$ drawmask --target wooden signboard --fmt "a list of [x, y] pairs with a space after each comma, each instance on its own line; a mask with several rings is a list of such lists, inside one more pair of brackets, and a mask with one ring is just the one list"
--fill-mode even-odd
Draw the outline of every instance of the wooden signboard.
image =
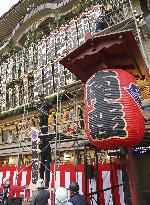
[[69, 53], [74, 50], [74, 49], [78, 47], [77, 32], [76, 26], [76, 22], [75, 21], [71, 21], [67, 28], [66, 27], [66, 31], [67, 39], [66, 37], [67, 45], [67, 53]]
[[38, 67], [34, 74], [34, 97], [39, 96], [37, 95], [42, 94], [43, 89], [42, 80], [42, 67]]
[[53, 84], [52, 68], [52, 65], [51, 64], [47, 64], [44, 68], [43, 70], [44, 78], [44, 93], [47, 97], [48, 96], [54, 93]]
[[47, 39], [47, 63], [51, 63], [49, 62], [54, 59], [56, 57], [55, 53], [56, 55], [55, 46], [55, 35], [54, 34], [50, 34], [52, 35], [48, 38]]
[[37, 180], [38, 180], [38, 164], [39, 160], [38, 147], [38, 130], [34, 129], [33, 129], [31, 133], [32, 147], [32, 184], [36, 184]]
[[44, 38], [40, 43], [39, 41], [38, 48], [38, 66], [42, 66], [46, 64], [46, 41]]

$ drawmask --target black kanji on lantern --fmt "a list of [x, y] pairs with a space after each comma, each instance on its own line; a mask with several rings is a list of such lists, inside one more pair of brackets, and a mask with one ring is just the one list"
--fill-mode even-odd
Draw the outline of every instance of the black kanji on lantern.
[[122, 110], [122, 105], [117, 101], [119, 100], [121, 96], [119, 82], [116, 72], [109, 71], [102, 71], [97, 73], [90, 78], [86, 84], [86, 98], [87, 102], [86, 109], [88, 109], [88, 128], [93, 139], [104, 139], [116, 136], [120, 137], [124, 137], [127, 135], [125, 127], [124, 114]]

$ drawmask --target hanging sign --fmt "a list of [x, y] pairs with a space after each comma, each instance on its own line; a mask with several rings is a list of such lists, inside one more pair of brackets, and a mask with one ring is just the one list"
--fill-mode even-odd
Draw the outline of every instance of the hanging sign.
[[17, 85], [15, 85], [15, 96], [16, 102], [16, 106], [19, 106], [19, 86]]
[[54, 78], [54, 85], [53, 83], [54, 87], [54, 91], [57, 92], [59, 87], [59, 82], [60, 68], [60, 64], [58, 63], [54, 63], [52, 66]]
[[82, 18], [77, 19], [77, 30], [78, 34], [77, 32], [78, 38], [78, 44], [79, 46], [83, 44], [86, 40], [86, 35], [91, 32], [90, 30], [90, 26], [89, 21], [86, 15], [88, 14], [84, 14], [84, 17]]
[[9, 95], [9, 109], [13, 107], [13, 100], [12, 93], [12, 91], [13, 93], [12, 88], [10, 88], [8, 89]]
[[72, 20], [66, 28], [66, 32], [67, 38], [66, 37], [67, 43], [67, 51], [68, 53], [72, 51], [76, 48], [78, 47], [77, 31], [76, 25], [76, 21], [74, 20]]
[[1, 83], [4, 84], [6, 83], [6, 73], [8, 64], [7, 63], [3, 63], [1, 67]]
[[47, 57], [46, 55], [47, 59], [47, 62], [50, 63], [50, 61], [54, 59], [56, 56], [55, 41], [55, 34], [51, 34], [50, 37], [47, 38]]
[[43, 89], [42, 78], [42, 69], [43, 71], [42, 67], [37, 67], [37, 69], [34, 73], [34, 97], [36, 97], [41, 94], [43, 93]]
[[34, 45], [31, 45], [28, 50], [29, 54], [29, 63], [28, 72], [31, 72], [33, 69], [34, 53], [34, 47], [33, 49]]
[[1, 109], [0, 110], [1, 112], [6, 110], [6, 84], [2, 84], [0, 88], [2, 89], [0, 89], [1, 97], [1, 103], [0, 101]]
[[38, 66], [44, 66], [42, 65], [46, 64], [46, 40], [44, 39], [42, 39], [41, 42], [38, 43]]
[[64, 26], [63, 28], [62, 26], [56, 36], [56, 43], [57, 57], [60, 57], [65, 55], [66, 53], [66, 34]]
[[61, 87], [65, 86], [65, 82], [66, 84], [65, 79], [65, 75], [66, 71], [64, 67], [64, 65], [63, 67], [60, 63], [60, 85]]
[[78, 38], [78, 44], [79, 46], [85, 42], [85, 36], [84, 23], [84, 19], [79, 19], [77, 20], [77, 24]]
[[13, 58], [10, 58], [9, 60], [7, 72], [7, 83], [11, 82], [12, 81], [12, 77], [13, 65], [14, 61], [13, 63]]
[[44, 81], [44, 94], [47, 96], [49, 96], [54, 93], [53, 84], [52, 68], [52, 65], [51, 64], [47, 64], [44, 68], [43, 70], [44, 78], [43, 77]]
[[24, 104], [28, 103], [28, 79], [26, 75], [25, 75], [23, 79], [23, 83], [24, 91], [23, 93], [24, 97], [23, 96], [24, 100]]

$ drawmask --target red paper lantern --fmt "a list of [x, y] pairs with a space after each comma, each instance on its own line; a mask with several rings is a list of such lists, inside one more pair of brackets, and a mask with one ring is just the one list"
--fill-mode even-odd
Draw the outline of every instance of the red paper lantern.
[[136, 84], [134, 77], [128, 72], [124, 70], [120, 69], [108, 69], [100, 71], [93, 75], [91, 77], [86, 83], [84, 95], [85, 106], [86, 124], [86, 132], [91, 143], [99, 148], [104, 149], [108, 149], [120, 147], [131, 147], [137, 145], [143, 139], [145, 130], [144, 119], [141, 108], [141, 102], [140, 98], [139, 89]]

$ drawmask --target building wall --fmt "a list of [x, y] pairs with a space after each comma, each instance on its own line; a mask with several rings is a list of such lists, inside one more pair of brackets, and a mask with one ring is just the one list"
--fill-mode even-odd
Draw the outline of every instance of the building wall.
[[[28, 33], [27, 38], [28, 39], [25, 43], [29, 44], [26, 48], [26, 46], [18, 52], [8, 57], [2, 62], [0, 67], [1, 81], [1, 90], [2, 96], [1, 107], [1, 111], [7, 111], [15, 108], [31, 101], [35, 100], [37, 95], [43, 92], [48, 96], [52, 95], [56, 92], [58, 87], [59, 69], [60, 69], [61, 78], [60, 80], [61, 86], [70, 84], [77, 80], [76, 77], [63, 67], [59, 65], [59, 58], [63, 57], [86, 41], [85, 38], [87, 33], [89, 32], [93, 35], [128, 18], [131, 16], [131, 13], [129, 5], [125, 3], [123, 9], [120, 3], [117, 5], [121, 10], [114, 15], [112, 11], [117, 8], [111, 3], [105, 3], [104, 8], [101, 8], [101, 5], [94, 7], [90, 9], [84, 14], [86, 16], [81, 15], [68, 23], [64, 26], [62, 26], [57, 30], [52, 31], [49, 36], [45, 36], [41, 39], [35, 42], [31, 42], [31, 39], [35, 37], [34, 35], [35, 27], [32, 26]], [[97, 17], [102, 15], [102, 22], [97, 23]], [[111, 18], [107, 18], [110, 12]], [[106, 15], [107, 19], [103, 18], [104, 15]]]
[[[107, 28], [112, 27], [119, 23], [132, 17], [131, 9], [128, 3], [121, 1], [117, 5], [107, 1], [104, 6], [98, 5], [95, 7], [87, 8], [87, 11], [83, 13], [66, 23], [65, 27], [61, 25], [57, 32], [55, 28], [50, 34], [35, 42], [30, 43], [27, 47], [22, 48], [20, 51], [13, 54], [6, 58], [0, 65], [1, 82], [1, 105], [0, 107], [2, 112], [0, 115], [0, 143], [5, 144], [7, 147], [12, 144], [16, 143], [18, 146], [18, 140], [20, 136], [21, 130], [22, 117], [14, 121], [9, 125], [13, 117], [19, 113], [23, 113], [23, 105], [27, 104], [26, 110], [28, 110], [28, 114], [33, 110], [37, 110], [36, 104], [37, 102], [37, 95], [44, 92], [48, 98], [52, 98], [56, 93], [58, 88], [59, 76], [60, 76], [61, 86], [71, 85], [73, 83], [79, 80], [65, 68], [59, 64], [59, 60], [80, 45], [85, 42], [87, 33], [90, 31], [92, 35], [100, 35], [101, 31], [106, 30], [107, 33]], [[30, 118], [29, 115], [25, 124], [27, 127], [23, 133], [26, 138], [31, 128], [35, 123], [38, 128], [38, 123], [37, 114], [33, 114]], [[150, 52], [150, 40], [145, 25], [140, 29], [142, 36], [147, 56]], [[61, 114], [60, 121], [62, 124], [70, 119], [70, 117], [73, 113], [72, 108], [65, 108]], [[50, 112], [49, 119], [49, 132], [54, 132], [54, 117], [56, 110]], [[31, 26], [31, 27], [27, 35], [30, 41], [33, 36], [35, 27]], [[140, 1], [135, 1], [134, 6], [139, 14], [141, 12]], [[143, 94], [145, 92], [143, 82], [142, 80], [141, 86]], [[147, 98], [149, 98], [150, 89], [148, 88]], [[4, 145], [0, 145], [0, 149], [4, 149]], [[96, 18], [100, 15], [99, 22]], [[62, 125], [58, 128], [62, 131]], [[80, 125], [81, 132], [84, 130]], [[3, 119], [7, 116], [5, 121]], [[60, 68], [60, 75], [59, 75], [59, 70]], [[65, 126], [65, 132], [67, 129]], [[72, 129], [68, 129], [68, 132]], [[69, 102], [67, 102], [69, 107]]]

